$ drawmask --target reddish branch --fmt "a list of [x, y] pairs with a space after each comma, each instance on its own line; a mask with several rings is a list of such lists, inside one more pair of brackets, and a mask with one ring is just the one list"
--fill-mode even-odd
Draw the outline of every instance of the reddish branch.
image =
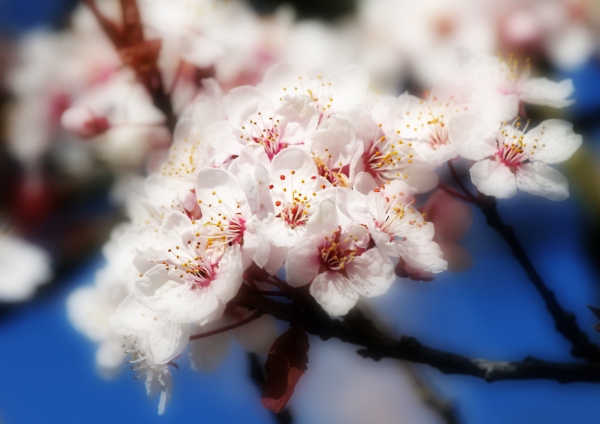
[[106, 35], [110, 39], [123, 63], [134, 71], [137, 78], [150, 94], [154, 105], [164, 114], [167, 127], [172, 133], [175, 127], [176, 119], [170, 98], [165, 91], [161, 75], [157, 62], [161, 47], [161, 40], [145, 40], [143, 28], [139, 11], [136, 0], [120, 0], [122, 16], [122, 23], [118, 24], [105, 17], [96, 5], [95, 0], [84, 0], [93, 13]]

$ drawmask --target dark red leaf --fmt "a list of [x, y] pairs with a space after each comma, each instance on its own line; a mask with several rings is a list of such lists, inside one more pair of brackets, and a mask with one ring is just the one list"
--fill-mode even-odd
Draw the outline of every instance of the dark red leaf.
[[277, 338], [273, 344], [270, 351], [265, 365], [266, 375], [266, 381], [263, 387], [262, 402], [264, 407], [278, 413], [282, 411], [294, 392], [295, 387], [301, 377], [307, 369], [309, 344], [308, 338], [306, 333], [300, 326], [293, 326]]

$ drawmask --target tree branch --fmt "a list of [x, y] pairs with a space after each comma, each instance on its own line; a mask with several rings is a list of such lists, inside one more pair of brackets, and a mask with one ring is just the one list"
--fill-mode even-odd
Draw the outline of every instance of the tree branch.
[[496, 202], [494, 198], [481, 195], [478, 204], [486, 218], [488, 225], [497, 231], [510, 247], [514, 256], [526, 272], [529, 279], [533, 284], [543, 299], [556, 324], [556, 328], [572, 345], [571, 354], [576, 357], [582, 358], [592, 362], [600, 362], [600, 347], [589, 341], [588, 335], [578, 327], [575, 315], [563, 309], [558, 302], [553, 292], [549, 290], [536, 270], [522, 246], [514, 234], [513, 228], [504, 224], [496, 208]]
[[139, 82], [143, 84], [152, 98], [154, 106], [164, 114], [166, 120], [165, 124], [170, 132], [173, 133], [177, 121], [170, 98], [165, 91], [160, 70], [157, 65], [158, 56], [161, 48], [161, 40], [145, 40], [141, 19], [136, 0], [120, 0], [122, 15], [122, 25], [118, 25], [104, 16], [97, 6], [95, 0], [84, 0], [96, 18], [105, 33], [112, 43], [119, 55], [123, 63], [133, 69]]
[[363, 357], [378, 360], [385, 358], [391, 358], [429, 365], [446, 374], [468, 375], [492, 382], [507, 380], [518, 380], [541, 379], [554, 380], [561, 383], [584, 382], [600, 382], [600, 364], [592, 363], [563, 363], [549, 362], [530, 357], [522, 361], [494, 361], [471, 358], [425, 346], [413, 337], [404, 336], [397, 340], [390, 338], [383, 334], [356, 309], [350, 312], [342, 321], [330, 318], [304, 288], [293, 290], [293, 304], [284, 304], [241, 289], [235, 299], [250, 308], [269, 313], [280, 319], [300, 325], [308, 332], [325, 340], [332, 338], [364, 347], [357, 352]]

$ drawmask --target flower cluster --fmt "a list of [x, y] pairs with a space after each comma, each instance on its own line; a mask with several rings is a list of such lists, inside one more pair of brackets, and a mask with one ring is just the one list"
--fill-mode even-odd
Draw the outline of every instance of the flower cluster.
[[[145, 374], [149, 395], [161, 392], [160, 412], [170, 397], [172, 382], [168, 367], [181, 354], [192, 338], [190, 353], [195, 368], [212, 368], [229, 339], [209, 346], [195, 340], [233, 322], [250, 322], [249, 312], [233, 301], [243, 285], [261, 292], [274, 286], [304, 287], [330, 316], [344, 316], [363, 297], [383, 296], [399, 274], [426, 281], [449, 267], [445, 257], [468, 261], [464, 252], [450, 253], [471, 217], [438, 194], [422, 209], [417, 208], [415, 196], [438, 186], [437, 166], [460, 155], [477, 162], [471, 169], [472, 179], [482, 193], [504, 198], [514, 194], [516, 188], [557, 200], [569, 194], [563, 176], [546, 165], [566, 160], [582, 142], [565, 121], [547, 120], [534, 129], [521, 128], [517, 115], [524, 102], [562, 107], [568, 104], [572, 88], [569, 82], [556, 83], [543, 79], [529, 79], [529, 68], [521, 72], [516, 61], [479, 56], [463, 51], [458, 53], [455, 72], [435, 86], [425, 99], [402, 93], [399, 97], [371, 93], [367, 73], [356, 65], [332, 75], [324, 71], [302, 72], [284, 63], [271, 68], [259, 85], [236, 87], [224, 95], [215, 80], [205, 79], [203, 92], [179, 122], [167, 157], [145, 181], [143, 190], [128, 201], [130, 222], [117, 230], [106, 251], [108, 266], [99, 273], [96, 287], [81, 289], [70, 298], [70, 315], [76, 326], [101, 344], [97, 361], [104, 370], [115, 370], [130, 352], [134, 368]], [[239, 338], [252, 350], [265, 351], [276, 334], [271, 321], [262, 319]], [[437, 233], [421, 211], [430, 210], [443, 231]], [[448, 249], [446, 256], [435, 239]]]

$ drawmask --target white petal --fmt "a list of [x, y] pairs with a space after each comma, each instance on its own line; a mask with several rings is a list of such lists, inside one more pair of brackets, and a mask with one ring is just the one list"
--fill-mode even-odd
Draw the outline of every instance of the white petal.
[[459, 154], [466, 159], [475, 160], [480, 160], [495, 154], [497, 149], [495, 134], [500, 125], [491, 124], [478, 115], [474, 114], [467, 114], [453, 119], [449, 125], [449, 131], [450, 139]]
[[190, 332], [190, 324], [177, 324], [164, 319], [162, 320], [156, 320], [154, 325], [149, 334], [148, 339], [150, 351], [156, 364], [165, 364], [177, 357], [181, 354], [189, 342]]
[[514, 196], [517, 188], [515, 175], [511, 172], [509, 168], [497, 161], [487, 159], [473, 165], [470, 170], [471, 178], [473, 182], [481, 193], [499, 198], [508, 198]]
[[336, 230], [337, 230], [339, 221], [338, 218], [338, 213], [335, 201], [329, 198], [326, 198], [321, 201], [317, 207], [317, 212], [307, 221], [306, 228], [307, 226], [306, 235], [323, 234], [328, 234]]
[[318, 245], [319, 240], [314, 237], [309, 239], [305, 239], [291, 248], [288, 253], [285, 264], [285, 268], [287, 283], [293, 287], [299, 287], [307, 284], [318, 274], [321, 263]]
[[555, 82], [545, 78], [534, 78], [527, 81], [524, 85], [521, 92], [520, 100], [529, 103], [549, 106], [557, 108], [562, 108], [573, 104], [575, 100], [567, 100], [574, 93], [574, 86], [572, 80], [568, 79], [560, 82]]
[[[203, 372], [212, 372], [216, 371], [229, 352], [231, 345], [231, 332], [227, 331], [207, 337], [190, 341], [190, 347], [189, 356], [191, 364], [191, 368]], [[201, 334], [205, 332], [215, 330], [228, 324], [225, 319], [220, 319], [212, 322], [201, 327], [197, 327], [193, 334]]]
[[310, 287], [310, 293], [327, 313], [333, 316], [341, 316], [346, 315], [351, 308], [355, 306], [359, 296], [352, 288], [350, 281], [340, 273], [327, 271], [318, 275], [313, 281]]
[[372, 248], [353, 260], [345, 269], [352, 283], [354, 290], [363, 295], [369, 297], [373, 297], [382, 295], [387, 292], [392, 283], [395, 281], [394, 267], [389, 257], [385, 255], [377, 248]]
[[245, 122], [247, 117], [255, 113], [259, 110], [260, 104], [266, 100], [260, 91], [254, 87], [250, 86], [241, 86], [233, 89], [228, 93], [225, 99], [229, 120], [234, 124]]
[[219, 297], [223, 303], [226, 303], [236, 295], [242, 283], [243, 277], [243, 270], [241, 250], [239, 245], [235, 244], [226, 250], [218, 264], [218, 268], [215, 279], [210, 283], [210, 287]]
[[[203, 213], [210, 217], [220, 212], [226, 212], [230, 218], [237, 213], [241, 213], [244, 218], [248, 219], [251, 215], [250, 210], [246, 196], [235, 176], [229, 172], [221, 169], [211, 168], [204, 168], [199, 171], [196, 178], [196, 196], [200, 204]], [[212, 203], [212, 207], [208, 206]]]
[[516, 179], [518, 188], [528, 193], [545, 197], [551, 200], [560, 201], [564, 200], [569, 197], [568, 181], [562, 173], [540, 162], [533, 162], [533, 163], [521, 165], [517, 170], [516, 175]]
[[536, 145], [536, 152], [530, 157], [534, 161], [542, 161], [550, 164], [562, 162], [570, 158], [575, 151], [582, 145], [582, 136], [574, 133], [572, 124], [566, 121], [555, 119], [550, 119], [543, 122], [535, 128], [526, 133], [525, 140], [528, 146]]

